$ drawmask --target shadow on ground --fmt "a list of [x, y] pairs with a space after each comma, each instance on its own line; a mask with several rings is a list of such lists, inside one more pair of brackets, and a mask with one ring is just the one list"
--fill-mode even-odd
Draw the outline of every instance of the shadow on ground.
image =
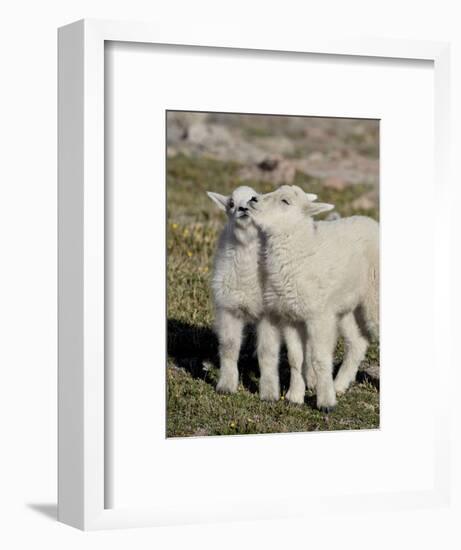
[[52, 503], [27, 503], [27, 507], [32, 510], [51, 520], [57, 521], [57, 505]]
[[[209, 327], [199, 327], [173, 319], [169, 319], [167, 327], [168, 356], [172, 359], [176, 366], [185, 370], [194, 378], [203, 380], [215, 387], [217, 380], [219, 365], [217, 337]], [[256, 335], [253, 327], [247, 327], [239, 358], [239, 369], [240, 381], [245, 388], [252, 393], [258, 393], [259, 369], [255, 352], [256, 346]], [[283, 347], [280, 359], [280, 378], [282, 394], [288, 390], [290, 373], [285, 349]], [[336, 362], [334, 371], [335, 375], [340, 366], [340, 362]]]
[[[176, 366], [183, 369], [195, 378], [203, 380], [215, 387], [219, 368], [218, 345], [216, 336], [210, 328], [204, 327], [199, 327], [173, 319], [169, 319], [167, 329], [168, 355], [174, 362]], [[256, 335], [252, 326], [246, 328], [238, 364], [239, 368], [240, 381], [245, 388], [252, 393], [258, 393], [259, 369], [255, 352], [256, 346]], [[283, 393], [288, 389], [289, 381], [289, 369], [286, 357], [286, 352], [283, 348], [281, 355], [280, 374], [281, 386]]]

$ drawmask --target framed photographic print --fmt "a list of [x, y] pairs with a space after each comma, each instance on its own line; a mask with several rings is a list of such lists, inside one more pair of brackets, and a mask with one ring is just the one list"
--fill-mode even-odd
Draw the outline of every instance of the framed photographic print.
[[449, 484], [448, 402], [443, 398], [443, 381], [450, 365], [449, 344], [450, 300], [446, 293], [449, 251], [445, 245], [449, 227], [440, 205], [450, 197], [447, 178], [448, 54], [445, 44], [388, 40], [340, 40], [217, 36], [213, 30], [179, 36], [151, 25], [84, 20], [59, 29], [59, 520], [86, 529], [303, 516], [314, 518], [317, 512], [436, 506], [447, 501]]

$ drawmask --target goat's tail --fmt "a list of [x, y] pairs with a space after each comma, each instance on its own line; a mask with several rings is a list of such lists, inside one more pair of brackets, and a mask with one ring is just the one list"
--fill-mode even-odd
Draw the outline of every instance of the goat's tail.
[[367, 290], [361, 305], [361, 311], [366, 330], [373, 339], [379, 339], [379, 255], [377, 254], [375, 260], [369, 268]]

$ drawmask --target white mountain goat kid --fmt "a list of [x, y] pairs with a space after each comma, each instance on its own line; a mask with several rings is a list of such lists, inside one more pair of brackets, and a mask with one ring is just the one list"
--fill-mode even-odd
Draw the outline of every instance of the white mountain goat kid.
[[[295, 325], [288, 323], [282, 327], [274, 327], [272, 322], [264, 316], [262, 280], [260, 257], [261, 242], [257, 230], [248, 214], [248, 201], [258, 195], [251, 187], [241, 186], [234, 190], [230, 197], [208, 191], [208, 196], [227, 214], [228, 220], [220, 236], [215, 256], [212, 287], [215, 315], [214, 327], [219, 340], [220, 372], [216, 391], [226, 393], [233, 393], [237, 391], [238, 381], [238, 368], [237, 364], [241, 346], [243, 329], [248, 322], [257, 324], [258, 360], [261, 374], [259, 388], [260, 397], [264, 400], [277, 400], [280, 396], [280, 388], [278, 366], [279, 354], [279, 346], [273, 346], [275, 332], [275, 341], [281, 341], [281, 332], [286, 343], [291, 371], [290, 388], [286, 396], [288, 400], [299, 403], [304, 402], [304, 383], [300, 389], [299, 378], [303, 361], [303, 342]], [[310, 200], [315, 200], [316, 195], [309, 195]]]
[[[344, 392], [355, 378], [358, 367], [367, 349], [367, 343], [356, 322], [355, 317], [365, 332], [377, 336], [379, 321], [379, 227], [377, 222], [367, 217], [355, 216], [332, 221], [314, 222], [312, 216], [333, 209], [333, 205], [311, 202], [300, 187], [284, 185], [274, 192], [256, 197], [249, 201], [251, 216], [264, 238], [264, 311], [274, 319], [273, 323], [282, 322], [304, 323], [309, 343], [305, 348], [307, 362], [312, 364], [313, 372], [307, 374], [308, 386], [316, 386], [318, 408], [328, 412], [336, 406], [336, 393]], [[333, 354], [339, 330], [345, 338], [347, 350], [344, 362], [333, 383]]]

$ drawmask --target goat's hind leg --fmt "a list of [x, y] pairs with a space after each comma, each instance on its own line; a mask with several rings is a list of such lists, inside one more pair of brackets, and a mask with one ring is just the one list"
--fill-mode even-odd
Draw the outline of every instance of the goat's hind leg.
[[303, 372], [305, 380], [306, 385], [308, 390], [315, 391], [317, 382], [317, 378], [312, 364], [312, 353], [310, 340], [307, 334], [307, 331], [305, 331], [304, 356]]
[[352, 312], [342, 317], [339, 323], [339, 330], [344, 339], [345, 347], [345, 353], [343, 362], [338, 372], [334, 382], [335, 390], [337, 395], [344, 393], [355, 380], [358, 369], [365, 355], [368, 345], [367, 340], [363, 337]]
[[268, 401], [275, 401], [279, 399], [280, 395], [279, 368], [279, 356], [281, 336], [279, 326], [268, 317], [263, 317], [258, 324], [257, 331], [257, 350], [260, 373], [260, 382], [259, 387], [260, 399]]
[[218, 337], [219, 345], [220, 367], [219, 377], [216, 390], [221, 393], [236, 393], [238, 386], [238, 359], [240, 351], [242, 339], [242, 333], [244, 325], [244, 320], [227, 311], [221, 311], [216, 315], [215, 327]]
[[324, 412], [329, 412], [333, 410], [336, 405], [336, 396], [333, 381], [333, 356], [337, 335], [337, 321], [335, 315], [327, 315], [309, 320], [307, 326], [308, 335], [310, 341], [312, 364], [316, 377], [317, 408]]
[[290, 367], [290, 386], [285, 398], [292, 403], [300, 404], [304, 403], [305, 391], [305, 383], [303, 375], [303, 350], [305, 338], [304, 333], [304, 327], [300, 327], [292, 325], [285, 325], [282, 330], [283, 336], [286, 344], [288, 356], [288, 360]]

